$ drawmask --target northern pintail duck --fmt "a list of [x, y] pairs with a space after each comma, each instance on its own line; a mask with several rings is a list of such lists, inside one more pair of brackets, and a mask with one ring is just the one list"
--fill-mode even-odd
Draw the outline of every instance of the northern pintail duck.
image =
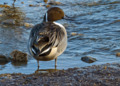
[[63, 53], [66, 48], [67, 44], [67, 34], [66, 30], [64, 26], [58, 23], [54, 22], [54, 21], [58, 20], [63, 19], [65, 15], [64, 14], [63, 10], [57, 7], [53, 7], [49, 9], [45, 15], [44, 18], [43, 22], [40, 24], [35, 25], [32, 29], [30, 34], [29, 39], [28, 48], [31, 55], [37, 60], [38, 64], [38, 69], [39, 67], [39, 61], [47, 61], [55, 59], [55, 68], [57, 64], [57, 57]]

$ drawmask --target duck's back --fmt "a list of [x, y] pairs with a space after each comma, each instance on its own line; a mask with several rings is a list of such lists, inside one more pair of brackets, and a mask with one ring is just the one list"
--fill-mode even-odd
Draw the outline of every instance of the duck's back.
[[43, 56], [45, 56], [50, 55], [51, 51], [53, 54], [52, 49], [53, 48], [57, 47], [55, 48], [57, 48], [57, 52], [54, 55], [55, 57], [58, 56], [63, 53], [63, 52], [66, 48], [67, 44], [67, 34], [65, 29], [64, 26], [61, 25], [57, 23], [53, 22], [44, 22], [42, 23], [37, 25], [32, 28], [34, 29], [32, 29], [30, 34], [28, 47], [31, 54], [36, 57], [37, 55], [38, 57], [42, 55]]

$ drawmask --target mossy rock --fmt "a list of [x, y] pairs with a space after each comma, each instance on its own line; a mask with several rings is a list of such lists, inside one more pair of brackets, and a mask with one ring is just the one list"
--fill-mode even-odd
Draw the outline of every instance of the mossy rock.
[[15, 62], [27, 62], [28, 58], [27, 60], [27, 53], [22, 52], [17, 50], [13, 50], [15, 51], [12, 51], [10, 55], [12, 56], [12, 61]]

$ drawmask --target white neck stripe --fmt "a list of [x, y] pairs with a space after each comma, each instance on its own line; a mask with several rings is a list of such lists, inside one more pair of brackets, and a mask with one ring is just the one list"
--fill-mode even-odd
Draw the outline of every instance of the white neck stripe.
[[45, 15], [46, 20], [45, 18], [46, 22], [48, 22], [47, 17], [47, 12]]

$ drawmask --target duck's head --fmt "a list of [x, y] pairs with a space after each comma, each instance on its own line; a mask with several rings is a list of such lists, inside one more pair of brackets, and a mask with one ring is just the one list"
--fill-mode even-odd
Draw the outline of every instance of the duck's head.
[[59, 20], [64, 18], [64, 14], [63, 10], [57, 7], [54, 7], [50, 8], [47, 12], [44, 17], [44, 20], [42, 21], [46, 22], [50, 21], [51, 22]]

